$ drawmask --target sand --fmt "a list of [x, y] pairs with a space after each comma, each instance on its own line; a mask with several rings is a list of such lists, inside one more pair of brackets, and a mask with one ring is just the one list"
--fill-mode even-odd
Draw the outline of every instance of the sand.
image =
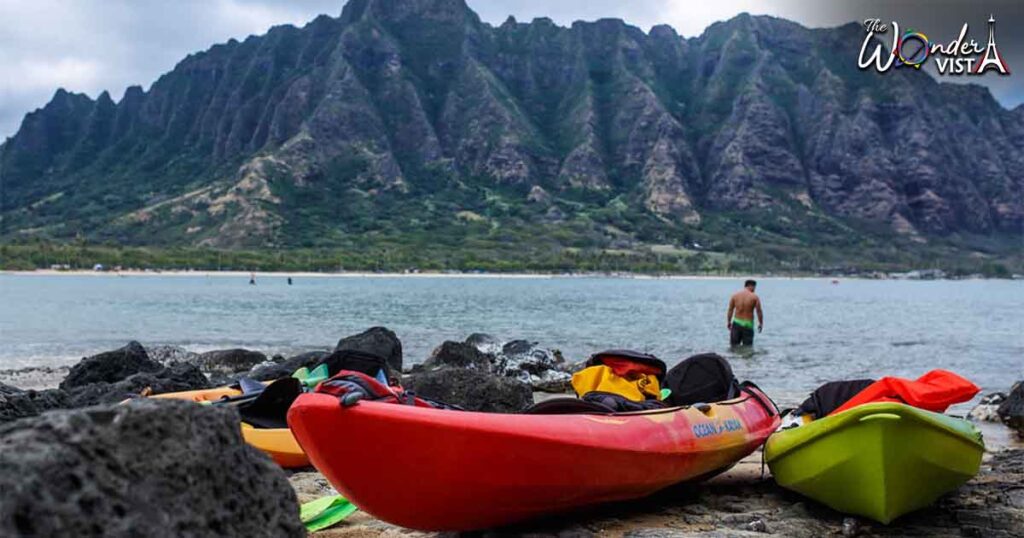
[[[483, 536], [505, 536], [512, 535], [578, 537], [599, 535], [614, 538], [730, 537], [775, 535], [796, 537], [843, 536], [975, 536], [998, 537], [1024, 536], [1024, 449], [1006, 449], [987, 454], [980, 474], [967, 485], [941, 499], [932, 507], [903, 517], [887, 526], [838, 513], [776, 486], [769, 476], [762, 478], [759, 452], [748, 457], [728, 472], [702, 484], [679, 486], [639, 501], [623, 502], [514, 527], [485, 532]], [[445, 534], [417, 532], [395, 527], [359, 512], [334, 528], [311, 534], [317, 538], [364, 537], [439, 537]], [[335, 492], [318, 472], [295, 473], [290, 479], [302, 502]]]

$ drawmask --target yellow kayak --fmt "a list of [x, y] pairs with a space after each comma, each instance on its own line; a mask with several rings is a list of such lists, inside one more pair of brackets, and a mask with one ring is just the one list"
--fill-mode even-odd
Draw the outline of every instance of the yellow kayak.
[[778, 484], [822, 503], [838, 511], [867, 517], [885, 524], [904, 514], [927, 506], [965, 483], [978, 473], [984, 449], [982, 437], [974, 425], [966, 421], [899, 403], [869, 403], [773, 434], [765, 444], [765, 458]]
[[241, 424], [243, 437], [248, 443], [269, 455], [276, 463], [285, 468], [291, 468], [306, 467], [310, 465], [310, 461], [289, 428], [283, 428], [266, 429], [256, 428], [244, 422]]
[[168, 399], [190, 400], [197, 403], [212, 402], [227, 398], [240, 396], [244, 393], [239, 389], [228, 386], [215, 388], [199, 390], [187, 391], [154, 395], [149, 396], [153, 398]]
[[[257, 428], [247, 423], [241, 422], [241, 432], [245, 441], [269, 455], [276, 463], [285, 468], [305, 467], [310, 465], [309, 460], [291, 432], [288, 428]], [[189, 400], [199, 403], [213, 402], [226, 398], [241, 396], [243, 391], [232, 387], [218, 387], [218, 388], [170, 393], [150, 396], [154, 398]]]

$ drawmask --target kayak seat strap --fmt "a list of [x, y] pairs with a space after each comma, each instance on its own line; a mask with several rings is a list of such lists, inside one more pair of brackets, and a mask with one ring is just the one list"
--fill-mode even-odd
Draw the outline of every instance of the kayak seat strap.
[[551, 398], [550, 399], [534, 404], [523, 412], [524, 414], [537, 415], [583, 414], [611, 414], [614, 410], [600, 404], [593, 402], [570, 397]]

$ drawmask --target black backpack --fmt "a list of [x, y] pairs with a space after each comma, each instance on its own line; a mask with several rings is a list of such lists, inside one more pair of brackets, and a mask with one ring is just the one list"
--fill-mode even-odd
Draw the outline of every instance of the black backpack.
[[714, 403], [734, 398], [740, 395], [741, 388], [727, 360], [719, 355], [712, 353], [705, 353], [692, 356], [684, 360], [667, 372], [664, 386], [672, 392], [665, 401], [672, 406], [684, 406], [699, 403]]
[[327, 365], [329, 377], [333, 377], [342, 371], [356, 371], [375, 378], [382, 369], [389, 380], [396, 378], [385, 357], [376, 354], [357, 350], [337, 350], [320, 362], [318, 366], [323, 364]]
[[303, 392], [301, 383], [297, 378], [281, 378], [264, 388], [253, 400], [241, 401], [238, 405], [238, 410], [241, 420], [257, 428], [288, 428], [286, 417], [289, 409], [294, 400]]

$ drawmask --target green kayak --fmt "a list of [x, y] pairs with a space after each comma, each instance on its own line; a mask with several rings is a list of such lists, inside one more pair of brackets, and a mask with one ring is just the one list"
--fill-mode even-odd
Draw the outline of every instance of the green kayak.
[[928, 506], [944, 494], [956, 489], [977, 474], [984, 450], [981, 433], [967, 421], [897, 403], [872, 403], [773, 434], [765, 445], [765, 458], [778, 484], [825, 504], [838, 511], [867, 517], [885, 524], [906, 513]]

